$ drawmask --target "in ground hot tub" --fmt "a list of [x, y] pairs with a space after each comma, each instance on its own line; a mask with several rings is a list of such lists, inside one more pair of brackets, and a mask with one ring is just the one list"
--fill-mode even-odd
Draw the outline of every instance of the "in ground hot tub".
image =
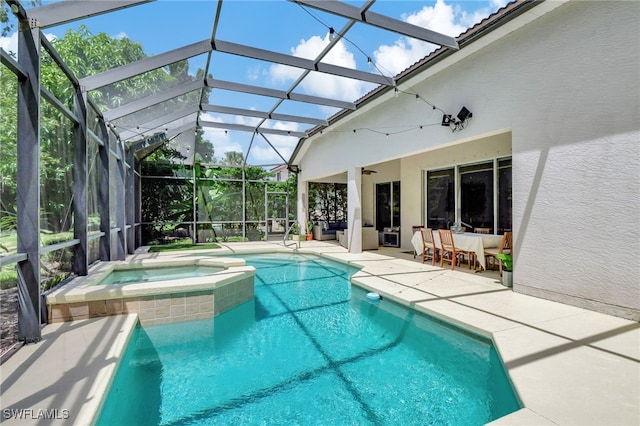
[[141, 324], [148, 325], [212, 317], [253, 298], [255, 268], [246, 265], [243, 259], [230, 258], [177, 260], [153, 259], [100, 264], [90, 270], [89, 276], [77, 278], [46, 296], [49, 322], [59, 322], [111, 315], [137, 313]]

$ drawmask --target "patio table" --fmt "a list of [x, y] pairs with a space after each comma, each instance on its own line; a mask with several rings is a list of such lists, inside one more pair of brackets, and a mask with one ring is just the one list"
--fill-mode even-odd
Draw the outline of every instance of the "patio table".
[[[493, 248], [500, 247], [502, 239], [502, 235], [471, 233], [464, 233], [458, 234], [454, 233], [453, 238], [456, 249], [474, 252], [481, 267], [486, 270], [486, 259], [484, 253], [485, 248]], [[423, 251], [423, 246], [422, 237], [420, 232], [415, 232], [411, 240], [411, 243], [415, 250], [417, 255], [421, 255]], [[435, 247], [440, 247], [440, 240], [437, 230], [433, 230], [433, 234]]]

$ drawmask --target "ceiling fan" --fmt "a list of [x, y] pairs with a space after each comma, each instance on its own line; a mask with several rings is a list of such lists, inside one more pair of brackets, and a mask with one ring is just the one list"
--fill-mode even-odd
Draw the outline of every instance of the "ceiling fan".
[[362, 174], [365, 175], [370, 175], [376, 173], [377, 173], [377, 171], [369, 169], [362, 168], [361, 171]]

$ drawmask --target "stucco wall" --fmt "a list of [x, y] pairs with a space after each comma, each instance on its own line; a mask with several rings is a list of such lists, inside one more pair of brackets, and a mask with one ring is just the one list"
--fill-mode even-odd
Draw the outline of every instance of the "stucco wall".
[[474, 115], [467, 129], [454, 133], [438, 124], [443, 114], [409, 95], [391, 96], [366, 107], [313, 140], [300, 160], [303, 180], [343, 172], [350, 168], [401, 158], [403, 224], [410, 227], [416, 219], [416, 201], [422, 202], [420, 164], [410, 157], [439, 148], [448, 148], [491, 135], [511, 132], [513, 167], [513, 217], [515, 252], [514, 290], [550, 298], [629, 318], [640, 319], [640, 263], [635, 259], [640, 251], [640, 72], [640, 1], [573, 1], [554, 7], [553, 2], [546, 2], [487, 37], [481, 39], [399, 88], [417, 93], [454, 116], [464, 104]]

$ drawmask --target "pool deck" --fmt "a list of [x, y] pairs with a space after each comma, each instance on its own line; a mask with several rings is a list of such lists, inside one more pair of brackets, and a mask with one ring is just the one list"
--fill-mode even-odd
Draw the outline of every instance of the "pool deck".
[[[491, 338], [496, 346], [524, 408], [490, 424], [499, 425], [640, 425], [640, 324], [635, 322], [513, 292], [499, 283], [496, 273], [490, 271], [476, 274], [460, 269], [453, 271], [423, 264], [406, 252], [389, 250], [366, 251], [360, 254], [352, 254], [332, 242], [306, 241], [301, 243], [300, 253], [312, 253], [363, 267], [351, 280], [356, 284], [422, 312]], [[43, 330], [43, 342], [23, 347], [1, 366], [1, 422], [8, 424], [89, 424], [100, 403], [136, 320], [136, 315], [122, 315], [47, 325]], [[214, 253], [229, 254], [283, 250], [282, 244], [258, 243], [226, 243]], [[199, 252], [139, 253], [129, 256], [134, 259], [181, 257]], [[52, 420], [36, 419], [45, 414], [56, 417]], [[7, 419], [6, 409], [14, 409], [12, 418]], [[22, 421], [14, 417], [23, 414]]]

